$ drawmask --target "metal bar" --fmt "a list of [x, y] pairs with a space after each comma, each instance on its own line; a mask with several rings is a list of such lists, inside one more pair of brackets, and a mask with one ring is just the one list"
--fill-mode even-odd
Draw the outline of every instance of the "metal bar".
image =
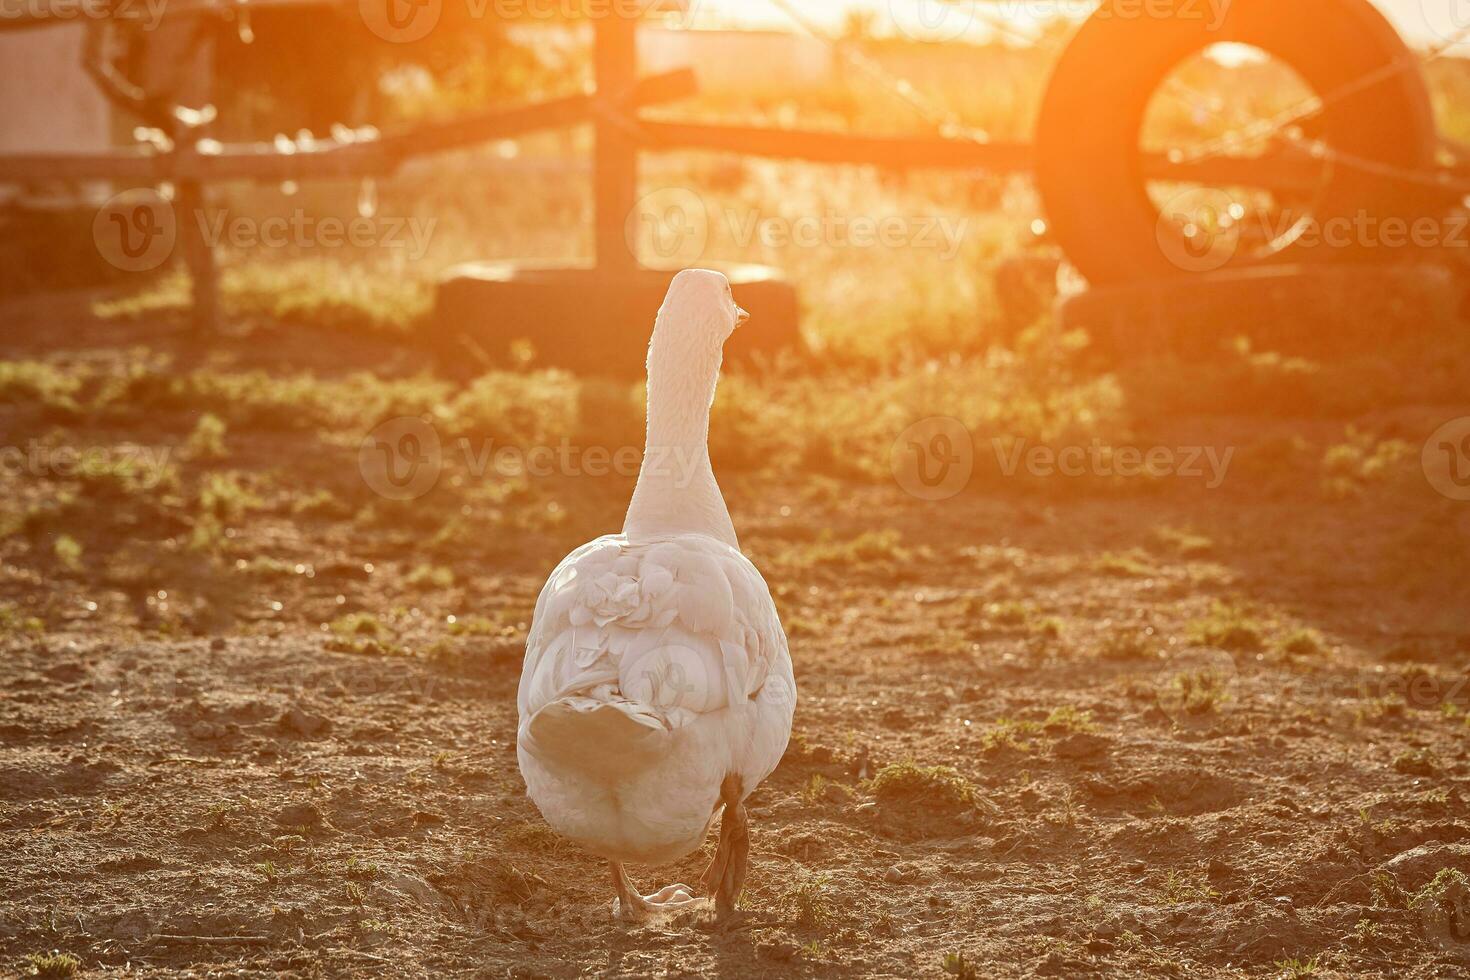
[[[591, 92], [425, 126], [360, 142], [323, 141], [284, 155], [271, 143], [229, 144], [202, 155], [159, 154], [146, 148], [129, 148], [106, 153], [0, 156], [0, 181], [109, 178], [141, 184], [193, 177], [206, 181], [245, 179], [266, 181], [373, 175], [393, 172], [406, 158], [454, 149], [478, 142], [579, 123], [595, 115], [604, 103]], [[1016, 175], [1033, 169], [1033, 147], [1019, 142], [983, 142], [935, 137], [870, 137], [828, 132], [638, 120], [635, 140], [611, 108], [598, 121], [599, 164], [618, 164], [617, 174], [596, 168], [598, 261], [634, 263], [623, 236], [623, 224], [634, 203], [636, 164], [616, 153], [636, 153], [640, 139], [646, 149], [697, 149], [826, 163], [866, 164], [903, 169], [957, 169]], [[1217, 186], [1253, 186], [1308, 190], [1321, 184], [1321, 164], [1300, 154], [1286, 153], [1260, 158], [1213, 158], [1187, 163], [1172, 162], [1162, 154], [1140, 155], [1142, 178]], [[696, 90], [692, 71], [682, 70], [640, 80], [624, 101], [628, 109], [675, 100]], [[609, 140], [615, 152], [611, 161], [601, 159]]]
[[[444, 151], [479, 142], [546, 129], [559, 128], [583, 122], [603, 105], [606, 95], [594, 90], [574, 96], [435, 124], [422, 125], [411, 131], [389, 135], [379, 141], [389, 154], [398, 158]], [[692, 94], [698, 89], [693, 70], [681, 69], [639, 80], [629, 77], [618, 91], [614, 108], [632, 112], [642, 106], [677, 100]]]
[[594, 264], [607, 273], [629, 273], [639, 264], [625, 236], [625, 226], [636, 202], [638, 145], [636, 133], [616, 113], [623, 94], [634, 86], [637, 71], [636, 20], [614, 14], [596, 20], [594, 28], [594, 82], [599, 111], [596, 116], [593, 185], [594, 213]]
[[[1014, 142], [984, 142], [936, 137], [869, 137], [827, 132], [756, 127], [640, 121], [639, 129], [649, 143], [665, 149], [698, 149], [827, 163], [863, 164], [904, 169], [972, 169], [998, 174], [1023, 174], [1033, 169], [1033, 147], [1029, 144]], [[1321, 184], [1321, 163], [1296, 154], [1257, 158], [1216, 158], [1188, 164], [1175, 163], [1163, 154], [1140, 154], [1139, 163], [1143, 178], [1218, 186], [1260, 186], [1287, 189], [1310, 189]]]
[[20, 154], [0, 157], [0, 181], [22, 182], [27, 181], [113, 179], [139, 184], [156, 183], [170, 177], [170, 157], [140, 147], [97, 153], [43, 154]]
[[[478, 114], [355, 142], [328, 140], [295, 146], [295, 152], [283, 153], [272, 143], [224, 144], [202, 153], [159, 153], [142, 147], [87, 154], [39, 154], [0, 156], [0, 181], [31, 181], [97, 179], [105, 178], [142, 185], [173, 179], [197, 179], [202, 181], [255, 180], [263, 182], [389, 174], [408, 157], [447, 151], [492, 139], [509, 138], [537, 131], [578, 124], [591, 118], [597, 101], [590, 92], [572, 96]], [[627, 94], [626, 105], [631, 108], [679, 99], [696, 90], [693, 72], [681, 70], [642, 79]]]
[[936, 137], [868, 137], [825, 132], [758, 127], [642, 121], [638, 128], [648, 141], [662, 148], [694, 148], [760, 156], [801, 159], [815, 162], [867, 164], [907, 169], [919, 167], [988, 170], [999, 173], [1027, 171], [1032, 167], [1031, 146], [1020, 143], [984, 143]]
[[1322, 186], [1326, 179], [1325, 169], [1322, 162], [1299, 154], [1285, 153], [1275, 156], [1254, 158], [1220, 157], [1185, 163], [1173, 161], [1163, 154], [1140, 154], [1139, 164], [1144, 179], [1196, 184], [1213, 187], [1238, 186], [1309, 192]]

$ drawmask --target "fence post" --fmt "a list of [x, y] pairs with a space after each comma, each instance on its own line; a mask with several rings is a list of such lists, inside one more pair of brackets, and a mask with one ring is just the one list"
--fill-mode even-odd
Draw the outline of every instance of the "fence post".
[[217, 332], [219, 311], [218, 278], [214, 252], [204, 233], [206, 196], [204, 188], [199, 180], [191, 178], [179, 182], [177, 200], [179, 229], [191, 283], [193, 318], [193, 328], [196, 334], [209, 337]]
[[625, 224], [635, 204], [637, 181], [637, 147], [635, 136], [610, 113], [615, 112], [620, 101], [633, 88], [637, 70], [637, 19], [612, 9], [594, 20], [594, 75], [597, 98], [601, 111], [595, 115], [593, 177], [594, 213], [594, 261], [601, 273], [626, 274], [635, 271], [638, 264], [624, 235]]
[[[172, 125], [170, 134], [181, 174], [176, 184], [177, 230], [191, 282], [194, 333], [207, 338], [218, 332], [220, 310], [216, 256], [205, 232], [208, 189], [199, 166], [198, 141], [209, 134], [215, 90], [215, 44], [216, 20], [208, 10], [200, 10], [164, 23], [150, 67], [149, 91], [158, 91], [171, 107]], [[198, 118], [189, 118], [182, 106], [202, 113]]]

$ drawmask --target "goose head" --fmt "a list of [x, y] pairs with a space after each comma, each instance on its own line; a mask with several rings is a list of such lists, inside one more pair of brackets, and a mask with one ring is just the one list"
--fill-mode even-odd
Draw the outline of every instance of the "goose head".
[[718, 368], [724, 343], [738, 326], [747, 321], [749, 315], [735, 303], [728, 279], [720, 272], [702, 269], [685, 269], [674, 276], [657, 316], [650, 346], [649, 368], [653, 370], [656, 360], [687, 371], [712, 364]]

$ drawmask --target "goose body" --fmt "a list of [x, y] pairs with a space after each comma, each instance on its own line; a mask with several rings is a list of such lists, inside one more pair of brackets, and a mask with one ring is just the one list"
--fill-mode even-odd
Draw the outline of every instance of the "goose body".
[[574, 550], [553, 570], [536, 603], [518, 694], [518, 761], [529, 795], [553, 830], [612, 862], [620, 914], [629, 917], [693, 901], [693, 888], [676, 884], [647, 897], [633, 893], [621, 863], [663, 864], [700, 848], [715, 816], [723, 811], [720, 847], [704, 880], [722, 915], [730, 914], [744, 880], [746, 837], [743, 799], [776, 767], [790, 736], [796, 689], [787, 644], [769, 589], [756, 568], [742, 553], [708, 459], [708, 422], [725, 339], [743, 317], [720, 273], [688, 269], [676, 275], [657, 318], [649, 350], [648, 432], [644, 460], [622, 533], [605, 535]]

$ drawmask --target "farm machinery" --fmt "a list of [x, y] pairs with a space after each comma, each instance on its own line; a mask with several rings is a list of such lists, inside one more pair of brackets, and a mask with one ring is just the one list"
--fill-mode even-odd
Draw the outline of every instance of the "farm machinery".
[[[583, 122], [593, 126], [593, 259], [584, 264], [472, 263], [450, 270], [439, 283], [430, 336], [449, 364], [498, 363], [515, 340], [529, 336], [545, 361], [590, 370], [637, 370], [621, 333], [645, 331], [664, 289], [668, 273], [641, 265], [629, 228], [640, 207], [638, 158], [644, 153], [695, 150], [900, 170], [947, 169], [987, 175], [1032, 174], [1051, 238], [1087, 288], [1066, 304], [1063, 314], [1123, 346], [1149, 336], [1169, 340], [1178, 298], [1217, 297], [1220, 304], [1250, 310], [1250, 297], [1295, 290], [1305, 276], [1343, 292], [1374, 282], [1425, 304], [1426, 317], [1458, 304], [1456, 277], [1445, 268], [1446, 239], [1470, 189], [1470, 170], [1437, 133], [1422, 65], [1451, 46], [1416, 55], [1370, 0], [1235, 0], [1210, 17], [1197, 0], [1103, 0], [1061, 52], [1045, 92], [1032, 142], [1003, 142], [936, 126], [922, 136], [894, 137], [650, 119], [639, 109], [691, 95], [698, 81], [690, 70], [639, 78], [636, 19], [609, 16], [594, 20], [593, 87], [583, 94], [383, 133], [351, 131], [328, 138], [258, 144], [223, 144], [207, 138], [208, 94], [137, 93], [103, 71], [91, 69], [110, 98], [147, 111], [165, 139], [104, 153], [0, 155], [0, 182], [100, 179], [124, 186], [172, 185], [188, 207], [207, 207], [207, 185], [224, 180], [288, 181], [389, 174], [411, 157]], [[1191, 92], [1176, 74], [1181, 63], [1221, 46], [1265, 54], [1294, 73], [1305, 94], [1270, 117], [1239, 125], [1227, 107]], [[737, 298], [756, 316], [733, 342], [735, 356], [780, 348], [798, 341], [795, 290], [769, 267], [729, 266]], [[1181, 98], [1214, 134], [1180, 145], [1149, 143], [1145, 129], [1161, 92]], [[181, 222], [182, 251], [191, 269], [198, 324], [207, 331], [218, 317], [214, 256]], [[167, 17], [206, 19], [238, 15], [239, 1], [169, 5]], [[403, 0], [381, 0], [395, 30], [434, 4], [401, 7]], [[1207, 348], [1211, 325], [1203, 323], [1194, 342]], [[605, 330], [586, 330], [590, 310]]]

